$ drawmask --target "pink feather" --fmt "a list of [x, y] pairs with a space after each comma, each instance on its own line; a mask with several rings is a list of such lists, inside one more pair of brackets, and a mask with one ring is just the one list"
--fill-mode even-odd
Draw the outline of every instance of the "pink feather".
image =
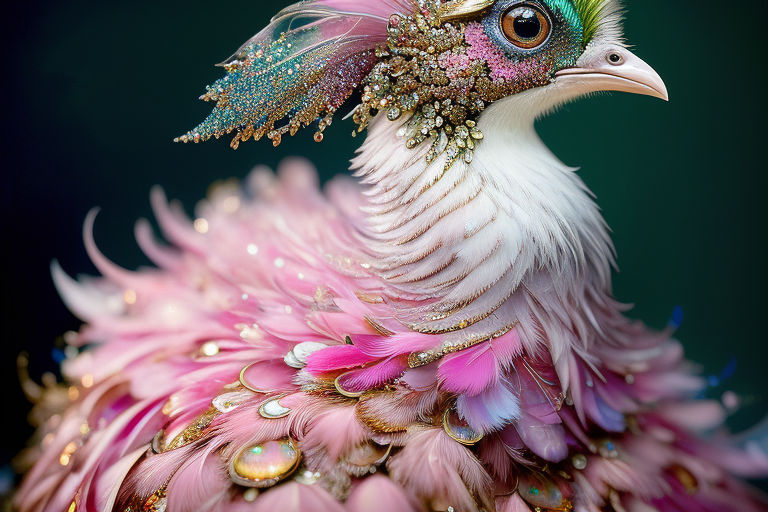
[[515, 358], [520, 355], [522, 349], [517, 333], [513, 330], [502, 337], [445, 357], [439, 366], [438, 377], [441, 387], [447, 391], [458, 394], [465, 394], [469, 396], [477, 396], [490, 386], [498, 383], [499, 376], [510, 366]]
[[[433, 508], [445, 511], [449, 505], [458, 510], [475, 511], [482, 507], [491, 510], [493, 506], [492, 482], [480, 463], [467, 448], [457, 443], [441, 430], [435, 429], [426, 429], [412, 434], [402, 451], [391, 458], [387, 464], [390, 477], [410, 493], [419, 498], [430, 501]], [[479, 503], [475, 502], [474, 496], [478, 497]]]
[[345, 512], [344, 508], [337, 500], [321, 487], [317, 485], [304, 485], [294, 482], [289, 482], [268, 491], [261, 496], [250, 510], [257, 512]]
[[401, 376], [408, 367], [406, 358], [402, 356], [400, 357], [392, 357], [376, 364], [365, 368], [348, 372], [339, 377], [338, 381], [342, 389], [353, 392], [362, 392], [371, 389], [376, 388]]
[[389, 478], [379, 475], [374, 475], [363, 480], [353, 489], [345, 505], [347, 512], [418, 512], [401, 488], [394, 484]]

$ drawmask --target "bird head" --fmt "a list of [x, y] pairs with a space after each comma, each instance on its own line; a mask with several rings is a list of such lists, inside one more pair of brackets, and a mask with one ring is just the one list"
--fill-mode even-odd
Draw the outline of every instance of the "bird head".
[[410, 149], [430, 139], [429, 161], [447, 152], [447, 167], [460, 158], [471, 162], [474, 146], [483, 138], [476, 121], [490, 104], [535, 89], [549, 107], [592, 92], [614, 90], [667, 98], [667, 91], [657, 72], [626, 48], [621, 33], [621, 12], [616, 0], [306, 0], [285, 9], [223, 64], [228, 74], [208, 88], [202, 99], [217, 102], [212, 114], [199, 126], [176, 140], [196, 142], [234, 132], [233, 147], [248, 139], [266, 136], [277, 146], [284, 134], [294, 134], [302, 127], [316, 125], [315, 140], [320, 141], [338, 108], [358, 90], [362, 99], [352, 114], [360, 132], [379, 114], [403, 124]]
[[[654, 70], [626, 48], [621, 32], [621, 9], [615, 0], [499, 0], [476, 3], [491, 4], [479, 21], [491, 47], [483, 49], [485, 54], [502, 53], [501, 59], [487, 61], [493, 72], [502, 78], [505, 70], [514, 76], [516, 70], [520, 70], [518, 84], [514, 91], [555, 84], [564, 96], [577, 96], [599, 91], [621, 91], [649, 95], [668, 100], [667, 91], [662, 80]], [[482, 40], [475, 44], [489, 44]]]

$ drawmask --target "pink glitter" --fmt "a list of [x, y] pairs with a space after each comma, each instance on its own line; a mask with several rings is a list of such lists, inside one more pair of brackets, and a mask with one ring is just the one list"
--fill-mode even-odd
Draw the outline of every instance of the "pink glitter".
[[491, 78], [495, 80], [516, 81], [528, 75], [538, 67], [536, 62], [528, 60], [521, 62], [513, 62], [498, 49], [491, 41], [486, 34], [482, 25], [478, 23], [469, 23], [465, 30], [465, 39], [469, 47], [466, 52], [466, 55], [470, 61], [477, 59], [485, 61], [491, 70]]
[[461, 53], [447, 52], [442, 54], [438, 57], [438, 61], [441, 67], [446, 70], [446, 74], [452, 79], [458, 78], [467, 75], [467, 72], [471, 65], [472, 59], [467, 54]]

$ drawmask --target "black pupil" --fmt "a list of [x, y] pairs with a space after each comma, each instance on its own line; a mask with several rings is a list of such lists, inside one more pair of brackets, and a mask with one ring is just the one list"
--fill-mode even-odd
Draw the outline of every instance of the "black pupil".
[[516, 16], [513, 22], [513, 26], [516, 34], [523, 39], [534, 39], [539, 35], [542, 29], [540, 20], [536, 14], [531, 11], [525, 11]]

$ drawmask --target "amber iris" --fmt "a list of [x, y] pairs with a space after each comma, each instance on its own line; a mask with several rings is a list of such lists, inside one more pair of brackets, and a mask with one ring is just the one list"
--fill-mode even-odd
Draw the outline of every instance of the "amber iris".
[[533, 49], [542, 45], [549, 37], [551, 30], [551, 24], [547, 15], [539, 8], [533, 5], [525, 4], [513, 8], [503, 15], [501, 22], [503, 32], [506, 38], [515, 45], [523, 49]]

